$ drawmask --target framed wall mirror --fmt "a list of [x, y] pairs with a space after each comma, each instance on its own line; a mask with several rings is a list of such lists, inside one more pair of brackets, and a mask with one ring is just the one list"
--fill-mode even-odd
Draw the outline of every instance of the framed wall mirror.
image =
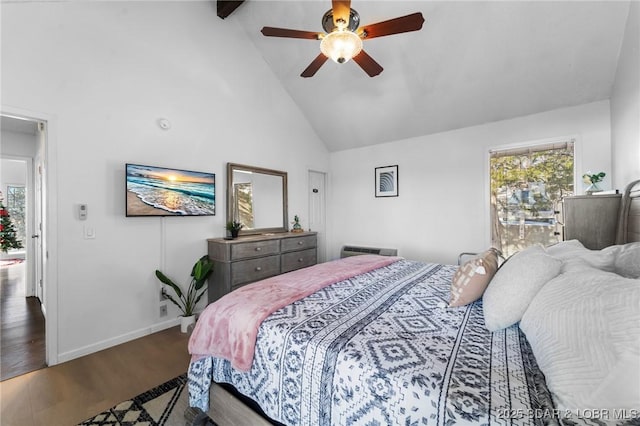
[[227, 164], [227, 221], [237, 221], [243, 224], [240, 235], [282, 232], [288, 232], [288, 223], [287, 172], [286, 172], [232, 163]]

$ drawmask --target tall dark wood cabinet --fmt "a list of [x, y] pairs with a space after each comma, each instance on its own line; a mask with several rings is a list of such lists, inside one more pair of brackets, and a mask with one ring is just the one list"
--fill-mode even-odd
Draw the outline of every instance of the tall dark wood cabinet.
[[300, 233], [281, 233], [266, 235], [243, 236], [233, 240], [228, 240], [221, 238], [208, 240], [208, 255], [214, 264], [214, 270], [209, 279], [208, 288], [208, 303], [214, 302], [224, 295], [244, 285], [266, 278], [317, 264], [317, 236], [315, 232], [302, 232]]
[[563, 201], [564, 234], [563, 240], [578, 239], [587, 249], [598, 250], [615, 244], [616, 240], [617, 225], [622, 194], [607, 194], [605, 195], [589, 195], [565, 197]]

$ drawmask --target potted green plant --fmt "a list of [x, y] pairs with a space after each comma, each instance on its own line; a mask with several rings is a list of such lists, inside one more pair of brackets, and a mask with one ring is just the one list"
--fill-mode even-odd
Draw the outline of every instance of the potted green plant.
[[234, 220], [235, 221], [230, 221], [226, 223], [226, 228], [230, 233], [232, 238], [237, 238], [240, 230], [243, 228], [243, 224], [239, 222]]
[[174, 304], [179, 307], [183, 314], [181, 317], [181, 332], [186, 333], [189, 326], [195, 322], [195, 311], [196, 306], [206, 291], [205, 286], [207, 279], [213, 270], [213, 262], [208, 258], [207, 254], [196, 261], [191, 272], [191, 281], [186, 291], [183, 291], [179, 285], [175, 283], [160, 271], [156, 269], [155, 273], [158, 279], [165, 285], [169, 286], [175, 292], [175, 297], [165, 292], [165, 296]]
[[582, 178], [584, 183], [589, 185], [585, 191], [586, 194], [590, 195], [596, 192], [600, 192], [603, 190], [599, 187], [598, 183], [602, 181], [606, 175], [604, 172], [594, 173], [590, 172], [583, 174]]

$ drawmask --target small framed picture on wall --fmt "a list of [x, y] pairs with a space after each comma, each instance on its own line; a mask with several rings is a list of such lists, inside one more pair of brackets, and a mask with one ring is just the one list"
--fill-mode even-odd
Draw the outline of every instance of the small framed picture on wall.
[[375, 167], [375, 197], [398, 197], [398, 164], [393, 166]]

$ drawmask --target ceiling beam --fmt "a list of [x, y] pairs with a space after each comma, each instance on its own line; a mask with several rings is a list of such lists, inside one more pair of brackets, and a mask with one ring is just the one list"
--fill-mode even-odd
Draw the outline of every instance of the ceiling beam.
[[224, 19], [236, 10], [244, 1], [244, 0], [235, 1], [217, 0], [217, 14], [220, 18]]

